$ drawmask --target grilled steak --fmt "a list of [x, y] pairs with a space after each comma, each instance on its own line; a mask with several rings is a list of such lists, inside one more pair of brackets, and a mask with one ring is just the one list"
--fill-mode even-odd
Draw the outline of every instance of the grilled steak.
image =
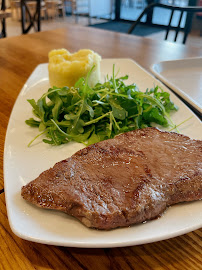
[[100, 142], [83, 149], [74, 154], [73, 156], [54, 165], [54, 167], [41, 173], [40, 176], [22, 188], [22, 194], [23, 198], [39, 207], [60, 210], [65, 212], [75, 217], [87, 226], [102, 229], [110, 229], [122, 226], [127, 226], [157, 217], [169, 206], [180, 202], [197, 200], [202, 198], [202, 141], [197, 140], [193, 140], [186, 136], [171, 132], [163, 132], [155, 128], [147, 128], [119, 135], [112, 139]]

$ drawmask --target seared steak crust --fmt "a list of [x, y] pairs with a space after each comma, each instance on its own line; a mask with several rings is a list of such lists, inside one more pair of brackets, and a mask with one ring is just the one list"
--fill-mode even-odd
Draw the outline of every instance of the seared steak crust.
[[155, 128], [145, 128], [145, 129], [133, 131], [119, 135], [112, 139], [100, 142], [85, 148], [77, 152], [73, 156], [55, 164], [54, 167], [41, 173], [37, 178], [22, 188], [22, 195], [24, 199], [40, 207], [61, 210], [75, 217], [87, 226], [102, 229], [110, 229], [122, 226], [128, 226], [132, 224], [155, 218], [165, 210], [167, 206], [186, 201], [202, 199], [202, 141], [189, 139], [189, 137], [172, 132], [163, 132]]

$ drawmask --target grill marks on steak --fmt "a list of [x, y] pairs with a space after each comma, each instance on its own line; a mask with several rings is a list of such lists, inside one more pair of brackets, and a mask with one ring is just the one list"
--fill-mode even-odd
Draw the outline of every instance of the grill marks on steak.
[[37, 178], [22, 188], [22, 195], [24, 199], [40, 207], [61, 210], [75, 217], [87, 226], [102, 229], [109, 229], [123, 226], [127, 226], [157, 217], [170, 205], [185, 201], [197, 200], [202, 198], [202, 141], [192, 140], [186, 136], [174, 133], [163, 132], [155, 128], [147, 128], [142, 130], [138, 130], [119, 135], [113, 139], [97, 143], [81, 150], [76, 153], [71, 157], [55, 164], [54, 167], [44, 172]]

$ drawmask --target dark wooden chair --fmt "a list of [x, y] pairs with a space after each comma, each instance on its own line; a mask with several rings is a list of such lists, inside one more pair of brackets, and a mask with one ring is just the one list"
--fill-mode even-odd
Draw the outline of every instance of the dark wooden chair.
[[[163, 8], [171, 11], [168, 25], [163, 26], [166, 30], [165, 40], [167, 40], [170, 29], [175, 31], [175, 35], [174, 40], [176, 42], [178, 35], [180, 31], [184, 33], [183, 42], [183, 44], [185, 44], [192, 25], [192, 21], [194, 13], [201, 12], [202, 12], [202, 7], [198, 6], [181, 7], [168, 5], [163, 4], [159, 3], [155, 3], [148, 5], [140, 15], [137, 20], [133, 23], [128, 31], [128, 34], [131, 34], [134, 30], [134, 35], [136, 26], [141, 23], [141, 20], [144, 15], [152, 14], [154, 8], [157, 7]], [[175, 11], [179, 11], [180, 14], [177, 26], [172, 26], [172, 24], [173, 16]], [[182, 29], [181, 25], [180, 27], [184, 12], [185, 13], [187, 13], [186, 22], [184, 27]]]
[[11, 17], [11, 12], [6, 9], [6, 7], [5, 0], [2, 0], [1, 5], [0, 14], [1, 30], [0, 34], [0, 38], [2, 38], [6, 37], [6, 18]]
[[21, 0], [21, 17], [22, 33], [25, 34], [29, 32], [32, 27], [33, 27], [36, 32], [39, 32], [41, 29], [41, 0]]

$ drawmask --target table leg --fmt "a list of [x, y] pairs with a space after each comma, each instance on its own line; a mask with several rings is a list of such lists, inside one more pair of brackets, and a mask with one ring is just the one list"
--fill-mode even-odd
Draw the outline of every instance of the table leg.
[[115, 20], [118, 21], [120, 20], [121, 4], [121, 0], [116, 0], [115, 3]]

